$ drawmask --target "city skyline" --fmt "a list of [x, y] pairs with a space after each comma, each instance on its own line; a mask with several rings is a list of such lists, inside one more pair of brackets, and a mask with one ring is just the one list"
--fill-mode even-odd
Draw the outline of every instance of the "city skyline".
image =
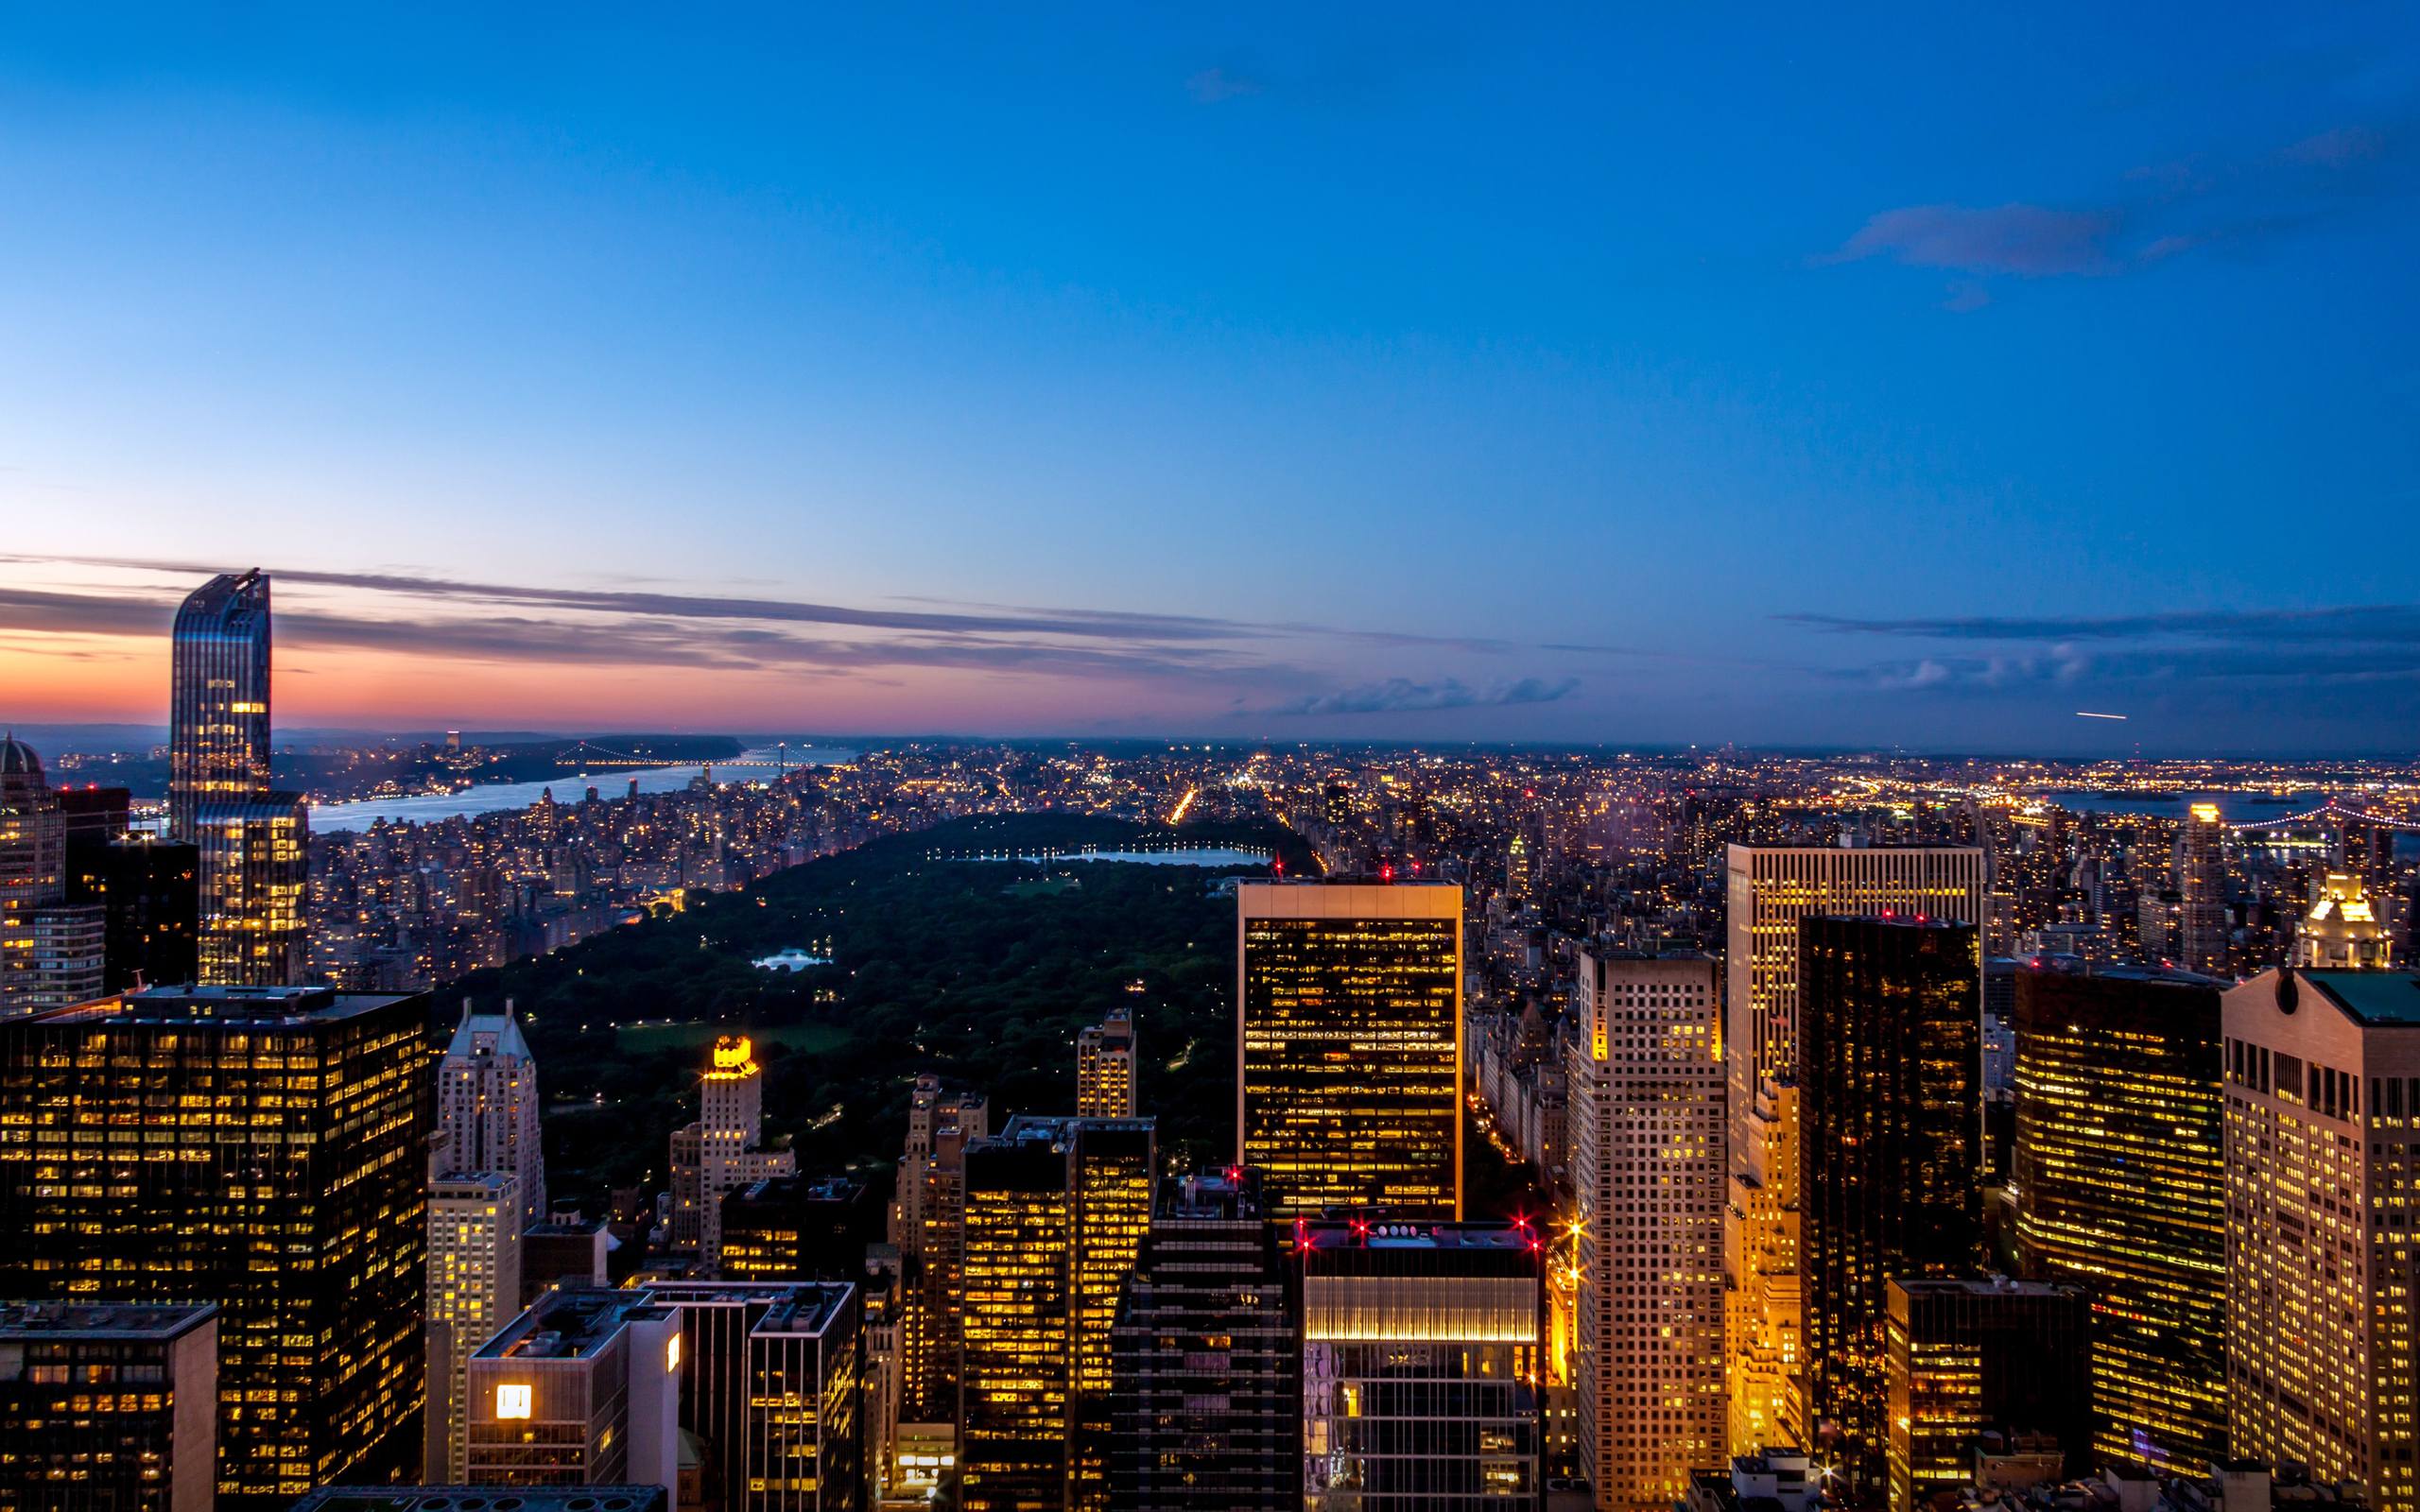
[[154, 634], [196, 578], [260, 565], [279, 580], [282, 723], [355, 728], [663, 726], [1031, 735], [1721, 744], [2086, 753], [2407, 749], [2420, 729], [2420, 612], [2397, 566], [2413, 547], [2412, 171], [2420, 51], [2408, 12], [2359, 7], [2253, 27], [2196, 11], [1784, 19], [1720, 40], [1640, 19], [1553, 19], [1481, 31], [1439, 10], [1288, 21], [1132, 17], [1062, 37], [996, 18], [911, 36], [884, 17], [653, 34], [608, 16], [565, 32], [407, 20], [365, 47], [348, 21], [154, 15], [130, 37], [65, 13], [29, 20], [0, 67], [0, 184], [27, 213], [0, 244], [0, 302], [21, 359], [0, 391], [0, 490], [18, 518], [0, 568], [0, 639], [16, 722], [151, 721], [166, 683]]

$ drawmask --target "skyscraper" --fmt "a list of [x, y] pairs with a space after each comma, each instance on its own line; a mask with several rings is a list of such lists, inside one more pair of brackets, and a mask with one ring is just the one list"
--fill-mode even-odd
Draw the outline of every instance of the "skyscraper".
[[1801, 1332], [1796, 1196], [1782, 1190], [1795, 1184], [1800, 1143], [1796, 1093], [1800, 1022], [1799, 924], [1807, 916], [1904, 913], [1982, 924], [1986, 918], [1987, 861], [1981, 848], [1769, 847], [1731, 844], [1726, 852], [1726, 983], [1724, 1032], [1732, 1194], [1723, 1234], [1728, 1289], [1732, 1453], [1809, 1442], [1796, 1366]]
[[1980, 932], [1971, 924], [1909, 918], [1816, 917], [1801, 920], [1799, 1079], [1801, 1100], [1804, 1338], [1810, 1448], [1833, 1445], [1858, 1484], [1877, 1488], [1882, 1478], [1886, 1418], [1885, 1285], [1892, 1280], [1971, 1277], [1982, 1263], [1980, 1085]]
[[186, 597], [173, 623], [170, 708], [169, 838], [180, 841], [199, 841], [199, 814], [204, 804], [251, 799], [272, 789], [270, 585], [268, 576], [256, 568], [241, 575], [219, 575]]
[[717, 1263], [720, 1239], [720, 1202], [725, 1192], [767, 1178], [796, 1174], [794, 1153], [762, 1147], [762, 1073], [748, 1037], [717, 1037], [700, 1082], [700, 1118], [672, 1135], [670, 1164], [672, 1182], [671, 1243], [675, 1248], [694, 1248], [709, 1268]]
[[1111, 1424], [1111, 1334], [1118, 1298], [1149, 1228], [1155, 1187], [1152, 1121], [1021, 1117], [966, 1153], [959, 1452], [962, 1504], [968, 1509], [1105, 1507]]
[[1136, 1035], [1131, 1012], [1121, 1008], [1109, 1013], [1102, 1023], [1079, 1032], [1077, 1113], [1083, 1117], [1128, 1118], [1136, 1114]]
[[151, 990], [0, 1024], [0, 1296], [62, 1297], [75, 1301], [216, 1301], [220, 1305], [220, 1495], [292, 1497], [347, 1473], [401, 1468], [411, 1449], [390, 1432], [418, 1414], [425, 1377], [420, 1328], [425, 1245], [426, 1001], [420, 997], [339, 994], [327, 988], [211, 987]]
[[1239, 884], [1238, 887], [1238, 1163], [1259, 1169], [1271, 1215], [1315, 1213], [1333, 1206], [1376, 1206], [1408, 1219], [1459, 1217], [1463, 1119], [1461, 1099], [1461, 892], [1455, 885]]
[[1726, 1191], [1720, 992], [1715, 962], [1701, 954], [1645, 956], [1591, 947], [1580, 954], [1577, 1008], [1582, 1033], [1572, 1040], [1568, 1075], [1572, 1172], [1581, 1222], [1577, 1367], [1581, 1465], [1601, 1508], [1670, 1505], [1686, 1492], [1691, 1470], [1723, 1460], [1726, 1438], [1722, 1215]]
[[1167, 1180], [1144, 1246], [1124, 1290], [1112, 1338], [1114, 1437], [1109, 1477], [1112, 1506], [1121, 1512], [1298, 1512], [1302, 1503], [1300, 1352], [1289, 1300], [1295, 1289], [1292, 1270], [1276, 1249], [1276, 1230], [1262, 1217], [1253, 1173], [1236, 1170]]
[[2092, 1449], [2102, 1463], [2130, 1463], [2166, 1473], [2199, 1475], [2226, 1455], [2224, 1342], [2225, 1211], [2222, 1154], [2221, 1043], [2218, 983], [2180, 972], [2106, 967], [2093, 975], [2022, 969], [2015, 978], [2016, 1091], [2014, 1187], [2018, 1266], [2029, 1279], [2080, 1285], [2092, 1297]]
[[225, 985], [277, 985], [292, 981], [300, 969], [307, 877], [307, 814], [299, 796], [273, 790], [270, 713], [270, 616], [268, 578], [257, 569], [239, 575], [220, 575], [186, 598], [173, 627], [170, 713], [169, 839], [199, 845], [200, 852], [200, 975], [205, 982]]
[[2315, 1480], [2361, 1482], [2377, 1512], [2412, 1512], [2420, 1499], [2414, 1477], [2415, 1294], [2420, 1292], [2420, 1234], [2411, 1195], [2420, 1180], [2420, 977], [2409, 972], [2287, 970], [2272, 970], [2224, 993], [2228, 1438], [2236, 1455], [2306, 1464]]
[[944, 1425], [957, 1421], [963, 1314], [959, 1302], [964, 1233], [964, 1153], [989, 1135], [988, 1104], [978, 1093], [944, 1093], [937, 1077], [920, 1074], [911, 1094], [907, 1143], [898, 1169], [892, 1238], [901, 1254], [900, 1383], [896, 1408], [899, 1423]]
[[536, 1064], [509, 999], [500, 1013], [476, 1013], [466, 997], [457, 1027], [437, 1071], [436, 1116], [429, 1151], [430, 1175], [482, 1172], [508, 1173], [518, 1182], [521, 1228], [544, 1221], [547, 1209], [541, 1127], [541, 1107]]
[[1977, 1442], [1987, 1430], [2055, 1439], [2071, 1473], [2083, 1473], [2088, 1456], [2086, 1297], [2080, 1287], [1993, 1280], [1890, 1280], [1886, 1284], [1886, 1380], [1889, 1497], [1891, 1512], [1912, 1512], [1938, 1492], [1954, 1492], [1975, 1482]]
[[428, 1191], [428, 1250], [424, 1314], [426, 1373], [423, 1476], [431, 1485], [467, 1481], [468, 1367], [471, 1356], [521, 1310], [523, 1224], [518, 1181], [510, 1172], [455, 1172], [432, 1177]]
[[0, 1020], [100, 997], [105, 976], [106, 913], [97, 902], [69, 902], [65, 817], [36, 753], [22, 741], [0, 737]]
[[2313, 902], [2299, 924], [2293, 951], [2293, 964], [2306, 969], [2386, 970], [2393, 966], [2393, 936], [2385, 922], [2381, 920], [2359, 873], [2329, 872], [2315, 885]]
[[17, 1512], [212, 1512], [215, 1503], [217, 1349], [217, 1310], [210, 1304], [0, 1304], [0, 1504]]
[[2229, 965], [2229, 928], [2226, 906], [2225, 826], [2215, 804], [2198, 803], [2191, 805], [2176, 840], [2175, 862], [2181, 903], [2180, 931], [2181, 966], [2191, 971], [2232, 980]]
[[1376, 1214], [1345, 1222], [1296, 1222], [1292, 1236], [1302, 1278], [1304, 1498], [1309, 1512], [1474, 1512], [1540, 1498], [1543, 1483], [1545, 1302], [1543, 1241], [1538, 1233], [1514, 1225], [1397, 1221]]

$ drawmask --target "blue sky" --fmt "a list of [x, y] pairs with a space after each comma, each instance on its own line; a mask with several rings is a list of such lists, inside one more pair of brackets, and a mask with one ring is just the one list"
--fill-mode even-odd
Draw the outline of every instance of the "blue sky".
[[400, 10], [29, 12], [0, 57], [0, 472], [16, 559], [0, 562], [0, 656], [20, 667], [17, 718], [156, 717], [157, 624], [194, 569], [263, 564], [280, 574], [282, 709], [311, 722], [445, 723], [530, 711], [563, 726], [643, 722], [893, 730], [1887, 745], [1983, 750], [2405, 749], [2420, 745], [2420, 358], [2413, 339], [2420, 26], [2408, 9], [2138, 8], [1977, 17], [1932, 9], [1700, 12], [1061, 9], [871, 13]]

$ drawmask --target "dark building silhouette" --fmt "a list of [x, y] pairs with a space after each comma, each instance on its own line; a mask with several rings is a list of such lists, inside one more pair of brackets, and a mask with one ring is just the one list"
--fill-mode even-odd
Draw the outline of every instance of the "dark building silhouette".
[[68, 886], [70, 900], [102, 906], [104, 926], [104, 970], [101, 993], [114, 994], [144, 986], [178, 985], [195, 981], [199, 973], [199, 848], [193, 845], [147, 840], [101, 841], [71, 835], [67, 849]]
[[87, 1301], [216, 1301], [219, 1306], [219, 1495], [293, 1499], [312, 1486], [399, 1468], [419, 1449], [428, 1078], [426, 998], [341, 994], [320, 988], [164, 988], [0, 1024], [0, 1297], [74, 1296]]
[[1272, 1512], [1302, 1507], [1302, 1400], [1299, 1348], [1290, 1303], [1293, 1277], [1261, 1211], [1256, 1178], [1247, 1170], [1167, 1180], [1133, 1274], [1127, 1280], [1112, 1339], [1114, 1435], [1110, 1472], [1110, 1504], [1120, 1512]]
[[1972, 1276], [1982, 1261], [1980, 1087], [1980, 953], [1976, 926], [1910, 916], [1818, 917], [1801, 922], [1799, 1069], [1803, 1141], [1801, 1190], [1805, 1319], [1803, 1348], [1813, 1449], [1831, 1449], [1868, 1487], [1880, 1483], [1885, 1435], [1885, 1287], [1890, 1281]]
[[213, 1512], [216, 1480], [217, 1310], [208, 1304], [96, 1304], [53, 1301], [0, 1304], [0, 1506], [14, 1512]]
[[867, 1246], [881, 1238], [887, 1213], [864, 1184], [835, 1176], [819, 1179], [786, 1177], [767, 1178], [725, 1194], [721, 1199], [722, 1239], [718, 1268], [725, 1279], [738, 1280], [856, 1280], [864, 1275]]
[[2018, 974], [2015, 992], [2016, 1134], [2014, 1174], [2018, 1263], [2028, 1279], [2083, 1286], [2092, 1300], [2092, 1448], [2101, 1464], [2132, 1464], [2168, 1473], [2200, 1475], [2227, 1453], [2223, 1300], [2226, 1270], [2221, 997], [2218, 983], [2184, 973], [2115, 967], [2088, 976], [2031, 969]]
[[1910, 1512], [1936, 1491], [1957, 1491], [1974, 1483], [1976, 1444], [1985, 1432], [1999, 1432], [2007, 1441], [2054, 1439], [2071, 1474], [2083, 1474], [2089, 1457], [2088, 1305], [2080, 1288], [1995, 1279], [1889, 1281], [1886, 1303], [1889, 1504], [1893, 1512]]

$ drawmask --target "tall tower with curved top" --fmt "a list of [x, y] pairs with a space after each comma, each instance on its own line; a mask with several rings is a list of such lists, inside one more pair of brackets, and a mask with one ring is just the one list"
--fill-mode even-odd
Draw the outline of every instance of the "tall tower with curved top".
[[199, 845], [199, 975], [203, 982], [221, 985], [284, 985], [301, 974], [308, 868], [306, 810], [300, 796], [271, 789], [269, 580], [258, 568], [238, 575], [219, 575], [188, 597], [176, 615], [172, 643], [169, 838]]

